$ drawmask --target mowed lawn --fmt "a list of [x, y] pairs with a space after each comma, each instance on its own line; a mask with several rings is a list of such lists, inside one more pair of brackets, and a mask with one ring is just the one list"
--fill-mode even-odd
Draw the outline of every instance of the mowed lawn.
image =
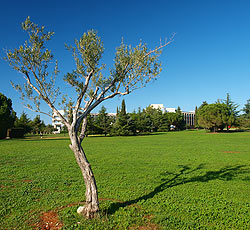
[[[84, 200], [85, 189], [81, 174], [71, 151], [68, 147], [69, 142], [68, 138], [48, 139], [32, 139], [4, 140], [0, 141], [0, 229], [47, 229], [57, 229], [61, 228], [66, 229], [250, 229], [250, 132], [209, 134], [203, 131], [180, 131], [133, 137], [89, 137], [84, 140], [83, 144], [96, 177], [99, 193], [101, 213], [99, 219], [87, 220], [77, 215], [76, 209]], [[50, 224], [46, 216], [54, 217], [54, 225]]]

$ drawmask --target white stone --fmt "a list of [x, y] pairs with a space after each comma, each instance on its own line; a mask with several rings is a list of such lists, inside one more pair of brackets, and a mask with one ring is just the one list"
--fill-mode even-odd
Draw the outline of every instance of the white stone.
[[78, 206], [77, 213], [80, 214], [83, 212], [84, 208], [84, 206], [80, 206], [79, 208]]

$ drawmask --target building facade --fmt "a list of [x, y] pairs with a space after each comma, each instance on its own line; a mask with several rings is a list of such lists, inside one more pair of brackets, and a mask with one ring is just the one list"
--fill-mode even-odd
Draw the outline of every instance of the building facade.
[[[184, 117], [184, 121], [185, 121], [187, 126], [190, 127], [194, 127], [195, 125], [195, 111], [181, 111]], [[150, 106], [154, 108], [155, 109], [159, 109], [163, 111], [163, 112], [172, 113], [176, 113], [177, 109], [175, 108], [167, 108], [163, 106], [165, 105], [161, 104], [151, 104]]]
[[[54, 133], [56, 134], [61, 132], [62, 130], [62, 128], [64, 124], [62, 122], [60, 117], [55, 113], [53, 113], [52, 118], [52, 126], [53, 126], [55, 130]], [[65, 114], [64, 110], [59, 110], [59, 111], [62, 115], [63, 117]]]
[[184, 121], [185, 121], [187, 126], [192, 127], [196, 126], [195, 125], [195, 112], [193, 111], [187, 112], [183, 112], [182, 110], [182, 114], [184, 115]]

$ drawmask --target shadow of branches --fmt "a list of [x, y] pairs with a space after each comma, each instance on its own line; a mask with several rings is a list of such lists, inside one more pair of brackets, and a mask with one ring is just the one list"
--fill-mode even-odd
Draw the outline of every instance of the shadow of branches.
[[[206, 182], [218, 179], [227, 181], [232, 179], [239, 175], [250, 173], [249, 165], [243, 165], [227, 166], [215, 171], [208, 171], [203, 175], [191, 175], [204, 168], [204, 164], [201, 164], [194, 168], [184, 165], [179, 165], [180, 169], [178, 173], [174, 173], [166, 171], [166, 172], [160, 174], [162, 183], [156, 187], [154, 190], [149, 193], [132, 200], [130, 200], [123, 202], [118, 202], [112, 203], [106, 211], [107, 214], [112, 214], [116, 212], [119, 208], [124, 207], [135, 204], [142, 200], [146, 200], [152, 198], [157, 194], [169, 188], [189, 183], [196, 182]], [[245, 180], [247, 179], [242, 179]]]

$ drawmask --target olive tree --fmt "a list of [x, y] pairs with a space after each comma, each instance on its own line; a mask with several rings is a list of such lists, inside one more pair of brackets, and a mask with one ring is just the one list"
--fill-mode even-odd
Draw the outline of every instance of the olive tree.
[[[91, 30], [83, 34], [79, 40], [75, 40], [74, 45], [65, 47], [72, 52], [72, 55], [76, 65], [74, 71], [67, 73], [64, 77], [64, 81], [71, 86], [74, 91], [75, 98], [68, 99], [69, 97], [61, 94], [62, 90], [57, 87], [56, 82], [56, 78], [59, 72], [57, 63], [54, 59], [52, 52], [46, 47], [47, 43], [52, 37], [54, 33], [46, 31], [44, 26], [39, 26], [30, 21], [29, 16], [22, 25], [23, 30], [28, 33], [28, 40], [17, 49], [6, 51], [6, 58], [10, 65], [21, 74], [24, 79], [24, 85], [12, 83], [13, 87], [21, 93], [21, 97], [24, 101], [25, 106], [31, 110], [52, 116], [51, 114], [41, 109], [41, 101], [44, 101], [49, 107], [53, 114], [56, 114], [67, 128], [69, 133], [69, 137], [71, 142], [69, 146], [74, 154], [83, 176], [86, 187], [86, 196], [85, 205], [78, 208], [78, 212], [88, 218], [93, 218], [99, 213], [99, 205], [97, 187], [94, 175], [82, 146], [82, 142], [85, 136], [87, 121], [87, 115], [102, 102], [120, 95], [127, 95], [138, 89], [146, 86], [146, 84], [158, 77], [161, 70], [161, 65], [159, 61], [159, 57], [161, 50], [169, 44], [172, 39], [169, 40], [150, 51], [145, 44], [141, 42], [135, 47], [128, 46], [123, 43], [116, 49], [114, 64], [110, 71], [104, 71], [105, 66], [100, 62], [104, 51], [103, 43], [95, 30]], [[71, 111], [70, 116], [66, 113], [64, 116], [59, 110], [63, 107]]]

